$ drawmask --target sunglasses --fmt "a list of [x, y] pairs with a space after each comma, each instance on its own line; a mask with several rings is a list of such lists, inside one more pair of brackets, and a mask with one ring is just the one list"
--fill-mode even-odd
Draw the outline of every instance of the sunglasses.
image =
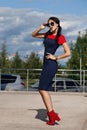
[[50, 22], [52, 23], [49, 23], [45, 26], [51, 27], [49, 26], [54, 26], [54, 22]]

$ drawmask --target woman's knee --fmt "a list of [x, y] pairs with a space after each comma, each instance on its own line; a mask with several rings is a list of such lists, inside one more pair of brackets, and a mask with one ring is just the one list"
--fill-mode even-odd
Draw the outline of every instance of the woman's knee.
[[39, 90], [39, 93], [42, 95], [48, 92], [45, 90]]
[[43, 94], [44, 90], [39, 90], [39, 93], [42, 94]]

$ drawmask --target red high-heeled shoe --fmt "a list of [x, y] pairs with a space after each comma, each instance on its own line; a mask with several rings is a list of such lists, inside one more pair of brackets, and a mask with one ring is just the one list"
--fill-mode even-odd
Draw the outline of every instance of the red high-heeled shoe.
[[56, 120], [59, 121], [61, 120], [58, 114], [56, 113], [52, 110], [53, 111], [48, 112], [47, 114], [49, 118], [49, 121], [46, 123], [49, 125], [54, 125]]

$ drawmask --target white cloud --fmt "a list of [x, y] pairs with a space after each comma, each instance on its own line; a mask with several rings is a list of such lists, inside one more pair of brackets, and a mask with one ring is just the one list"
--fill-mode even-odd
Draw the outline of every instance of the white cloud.
[[41, 42], [32, 42], [32, 45], [37, 46], [41, 46]]
[[[6, 41], [7, 47], [8, 50], [7, 50], [9, 54], [14, 53], [17, 51], [19, 51], [20, 55], [22, 55], [22, 56], [27, 54], [27, 56], [29, 52], [29, 55], [31, 51], [38, 52], [41, 57], [43, 52], [44, 46], [43, 48], [42, 42], [40, 39], [32, 38], [31, 33], [37, 28], [41, 25], [41, 23], [45, 22], [51, 15], [53, 16], [53, 14], [45, 14], [44, 12], [41, 12], [29, 9], [23, 9], [5, 8], [0, 8], [0, 49], [1, 47], [1, 42], [2, 44], [5, 40]], [[67, 39], [70, 40], [74, 41], [77, 36], [79, 31], [83, 31], [87, 26], [87, 16], [80, 17], [78, 16], [64, 15], [62, 16], [58, 14], [57, 16], [60, 18], [62, 29], [63, 27], [63, 32]]]

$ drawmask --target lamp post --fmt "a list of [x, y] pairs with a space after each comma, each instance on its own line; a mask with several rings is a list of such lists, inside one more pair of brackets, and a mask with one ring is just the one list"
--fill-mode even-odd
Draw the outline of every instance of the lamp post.
[[[80, 85], [82, 85], [82, 45], [80, 42], [79, 47], [80, 51], [79, 49], [80, 52]], [[81, 32], [79, 30], [79, 38], [81, 38]], [[81, 42], [81, 40], [79, 41]]]
[[82, 85], [82, 48], [80, 44], [80, 85]]
[[[82, 45], [80, 44], [78, 45], [79, 51], [79, 65], [80, 67], [79, 66], [80, 74], [80, 85], [82, 85]], [[74, 46], [72, 42], [72, 39], [71, 41], [71, 45], [72, 49]], [[79, 34], [80, 36], [80, 33]]]

